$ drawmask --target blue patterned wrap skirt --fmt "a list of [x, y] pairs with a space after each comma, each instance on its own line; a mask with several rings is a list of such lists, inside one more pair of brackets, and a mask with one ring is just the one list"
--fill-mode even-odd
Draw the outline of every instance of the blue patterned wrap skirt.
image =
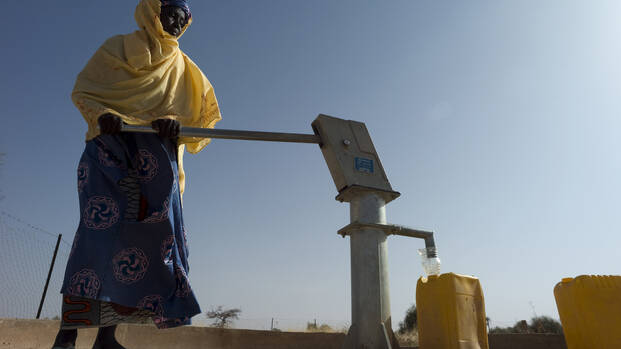
[[151, 317], [158, 329], [190, 324], [190, 318], [201, 311], [188, 280], [188, 250], [182, 214], [177, 162], [177, 146], [171, 140], [164, 140], [155, 134], [123, 133], [118, 135], [101, 135], [87, 142], [78, 167], [78, 187], [81, 218], [67, 265], [62, 289], [63, 299], [63, 328], [96, 327], [107, 326], [145, 316]]

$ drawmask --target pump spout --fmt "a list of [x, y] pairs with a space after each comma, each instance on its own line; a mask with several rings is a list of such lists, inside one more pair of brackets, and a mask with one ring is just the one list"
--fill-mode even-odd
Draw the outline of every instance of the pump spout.
[[350, 231], [358, 230], [366, 228], [382, 230], [388, 235], [397, 235], [424, 239], [427, 252], [427, 258], [436, 258], [437, 256], [435, 240], [432, 231], [427, 231], [415, 229], [399, 225], [389, 224], [378, 224], [354, 222], [339, 230], [338, 233], [344, 237], [350, 234]]
[[435, 242], [433, 235], [433, 233], [431, 233], [431, 235], [425, 238], [425, 245], [427, 252], [427, 258], [433, 258], [438, 257]]

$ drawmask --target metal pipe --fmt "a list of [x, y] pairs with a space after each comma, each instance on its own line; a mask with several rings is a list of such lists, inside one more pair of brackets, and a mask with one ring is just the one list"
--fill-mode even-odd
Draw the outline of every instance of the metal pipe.
[[426, 248], [428, 249], [427, 256], [429, 258], [437, 257], [436, 251], [429, 248], [436, 248], [433, 232], [409, 228], [404, 226], [391, 224], [364, 223], [360, 222], [353, 222], [338, 231], [338, 233], [344, 237], [354, 231], [366, 228], [382, 230], [387, 235], [397, 235], [424, 239]]
[[37, 320], [38, 318], [39, 320], [42, 309], [46, 295], [49, 284], [49, 283], [54, 266], [57, 255], [57, 254], [62, 237], [62, 234], [59, 234], [58, 237], [53, 255], [53, 256], [46, 281], [41, 299], [38, 309], [36, 317]]
[[[180, 136], [185, 137], [214, 138], [241, 140], [265, 141], [278, 142], [305, 143], [319, 144], [322, 141], [318, 135], [310, 134], [286, 133], [251, 131], [201, 128], [181, 127], [180, 132]], [[122, 132], [154, 133], [158, 132], [152, 128], [147, 126], [122, 125]]]
[[[427, 250], [427, 258], [433, 258], [437, 257], [437, 253], [435, 251], [435, 242], [433, 232], [429, 231], [425, 231], [413, 229], [406, 227], [402, 226], [392, 225], [393, 230], [390, 231], [389, 234], [396, 235], [411, 237], [420, 238], [424, 239]], [[434, 248], [434, 251], [429, 249]]]
[[352, 199], [350, 205], [351, 223], [358, 229], [353, 229], [349, 232], [350, 238], [351, 264], [352, 323], [343, 348], [348, 349], [368, 348], [373, 349], [386, 349], [391, 348], [392, 331], [387, 335], [384, 331], [390, 331], [391, 322], [388, 267], [387, 246], [387, 236], [380, 227], [384, 226], [386, 219], [385, 200], [376, 194], [369, 194]]

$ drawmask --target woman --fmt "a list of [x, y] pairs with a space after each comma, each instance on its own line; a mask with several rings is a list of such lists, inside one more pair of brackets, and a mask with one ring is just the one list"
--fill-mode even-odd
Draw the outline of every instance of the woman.
[[[210, 140], [178, 137], [180, 126], [211, 128], [221, 117], [212, 86], [200, 70], [179, 48], [177, 40], [191, 23], [191, 14], [185, 0], [140, 0], [134, 15], [140, 30], [131, 34], [115, 36], [105, 42], [78, 76], [72, 98], [88, 124], [87, 143], [78, 168], [78, 189], [80, 200], [81, 219], [67, 266], [63, 286], [63, 313], [61, 327], [53, 348], [74, 348], [78, 328], [100, 327], [94, 348], [122, 348], [113, 335], [117, 324], [125, 322], [142, 322], [150, 317], [159, 329], [189, 324], [191, 317], [201, 312], [188, 280], [188, 254], [181, 205], [185, 179], [181, 161], [184, 149], [197, 154]], [[159, 134], [120, 133], [122, 123], [133, 125], [152, 125]]]

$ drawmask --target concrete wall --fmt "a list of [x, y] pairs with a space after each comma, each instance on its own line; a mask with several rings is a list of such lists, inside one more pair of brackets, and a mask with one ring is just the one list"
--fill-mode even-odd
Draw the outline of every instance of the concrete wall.
[[[490, 349], [567, 349], [564, 337], [560, 335], [532, 334], [494, 334], [489, 336], [489, 343]], [[412, 349], [419, 349], [417, 348], [409, 348]]]
[[[208, 349], [313, 349], [321, 348], [334, 349], [339, 349], [346, 335], [339, 333], [299, 333], [243, 330], [221, 329], [198, 327], [186, 327], [163, 330], [157, 330], [154, 326], [144, 325], [120, 325], [117, 330], [117, 340], [123, 345], [130, 349], [154, 349], [158, 348], [175, 349], [191, 349], [195, 348]], [[51, 349], [56, 334], [59, 326], [59, 321], [41, 320], [0, 320], [0, 349]], [[79, 330], [77, 349], [91, 349], [97, 330], [93, 329]]]
[[[299, 333], [243, 330], [219, 329], [200, 327], [186, 327], [164, 330], [158, 330], [152, 326], [146, 325], [120, 325], [116, 332], [118, 341], [129, 349], [155, 349], [159, 348], [174, 349], [192, 349], [196, 348], [207, 349], [340, 349], [346, 335], [339, 333]], [[50, 349], [59, 326], [59, 321], [43, 320], [24, 320], [0, 319], [0, 349]], [[489, 337], [490, 349], [567, 349], [562, 335], [554, 335], [510, 334], [508, 335], [493, 335]], [[91, 349], [97, 330], [93, 328], [79, 331], [77, 349]]]
[[489, 336], [490, 349], [567, 349], [566, 343], [563, 335], [528, 334], [497, 334]]

